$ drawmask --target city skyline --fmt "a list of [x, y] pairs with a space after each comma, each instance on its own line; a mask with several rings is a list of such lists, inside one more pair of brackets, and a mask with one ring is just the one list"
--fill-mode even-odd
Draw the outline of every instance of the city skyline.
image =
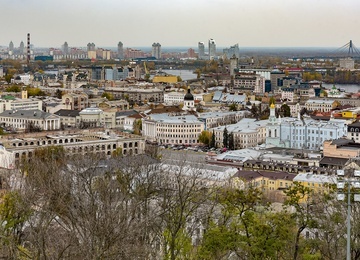
[[21, 41], [26, 41], [26, 34], [31, 32], [31, 42], [37, 47], [60, 47], [66, 40], [70, 47], [83, 47], [89, 42], [93, 42], [98, 46], [111, 46], [116, 47], [118, 42], [122, 41], [124, 47], [149, 46], [154, 42], [158, 42], [165, 47], [196, 47], [199, 41], [207, 42], [212, 37], [216, 42], [217, 46], [231, 46], [237, 43], [242, 47], [324, 47], [335, 46], [340, 47], [350, 40], [356, 44], [360, 45], [360, 36], [356, 35], [353, 28], [360, 24], [360, 18], [356, 13], [360, 6], [360, 2], [353, 0], [336, 1], [316, 0], [292, 1], [280, 0], [272, 1], [260, 0], [246, 1], [227, 0], [169, 1], [161, 0], [123, 1], [107, 0], [101, 2], [80, 0], [76, 1], [65, 0], [61, 2], [33, 0], [28, 1], [16, 0], [4, 0], [3, 5], [7, 10], [0, 18], [1, 24], [6, 24], [6, 28], [0, 36], [0, 46], [8, 46], [11, 40], [17, 48]]

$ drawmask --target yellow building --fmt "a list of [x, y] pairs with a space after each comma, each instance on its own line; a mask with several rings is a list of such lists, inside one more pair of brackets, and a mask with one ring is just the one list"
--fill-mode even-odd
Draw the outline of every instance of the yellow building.
[[234, 187], [243, 188], [250, 187], [254, 187], [259, 189], [269, 199], [276, 201], [282, 202], [284, 199], [284, 195], [283, 191], [291, 186], [292, 186], [294, 177], [297, 175], [286, 172], [264, 171], [253, 171], [239, 170], [232, 178], [232, 182]]
[[178, 82], [178, 78], [177, 76], [169, 75], [162, 76], [158, 75], [155, 75], [153, 79], [152, 80], [153, 83], [176, 83]]

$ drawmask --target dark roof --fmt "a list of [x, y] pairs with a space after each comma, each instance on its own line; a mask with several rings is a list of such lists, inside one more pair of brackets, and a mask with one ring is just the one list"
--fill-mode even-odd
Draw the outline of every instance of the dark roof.
[[191, 88], [188, 88], [188, 92], [187, 93], [184, 97], [184, 100], [189, 101], [194, 100], [194, 96], [191, 94], [190, 89]]
[[38, 119], [47, 118], [54, 115], [40, 110], [6, 110], [0, 114], [0, 117], [4, 117], [21, 118], [27, 118]]
[[357, 121], [353, 123], [348, 125], [348, 129], [350, 127], [360, 127], [360, 122], [358, 121]]
[[244, 179], [248, 181], [250, 181], [256, 178], [263, 177], [275, 180], [279, 179], [290, 180], [294, 180], [292, 179], [296, 176], [295, 174], [291, 174], [287, 172], [283, 172], [265, 171], [247, 171], [241, 170], [237, 172], [233, 177], [236, 177]]
[[343, 146], [355, 143], [354, 141], [349, 139], [344, 138], [341, 138], [333, 140], [331, 144], [333, 145], [342, 146]]
[[340, 166], [344, 166], [349, 160], [348, 158], [344, 158], [330, 157], [326, 157], [326, 156], [322, 158], [319, 163], [321, 165], [325, 165]]
[[77, 110], [73, 110], [62, 109], [58, 110], [58, 111], [53, 114], [55, 114], [62, 117], [74, 117], [79, 116], [79, 112], [81, 111]]
[[121, 116], [130, 116], [138, 113], [137, 111], [133, 110], [123, 110], [125, 111], [120, 111], [116, 112], [116, 117]]

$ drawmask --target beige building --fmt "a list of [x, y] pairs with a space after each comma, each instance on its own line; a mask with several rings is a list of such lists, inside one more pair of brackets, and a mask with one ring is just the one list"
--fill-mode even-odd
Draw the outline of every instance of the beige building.
[[39, 110], [8, 110], [0, 113], [0, 120], [2, 127], [9, 128], [15, 131], [24, 131], [29, 130], [33, 127], [34, 128], [38, 128], [42, 130], [56, 130], [60, 129], [60, 117], [56, 115], [52, 114]]
[[200, 134], [204, 129], [204, 123], [200, 121], [193, 115], [185, 115], [171, 116], [167, 114], [153, 114], [143, 119], [142, 124], [142, 133], [144, 137], [148, 140], [152, 141], [156, 141], [163, 144], [194, 145], [199, 143], [198, 138]]
[[109, 87], [105, 89], [105, 91], [114, 95], [114, 98], [118, 99], [122, 99], [126, 98], [130, 103], [130, 101], [135, 102], [153, 102], [160, 103], [164, 102], [164, 91], [157, 88], [135, 88], [129, 87], [125, 88], [113, 87]]
[[328, 112], [335, 108], [336, 108], [336, 101], [332, 100], [324, 99], [309, 99], [305, 104], [305, 108], [309, 111]]
[[88, 95], [84, 93], [67, 93], [63, 95], [62, 98], [63, 109], [74, 110], [80, 110], [84, 109], [88, 107], [89, 100], [88, 99]]
[[339, 138], [341, 139], [334, 140], [324, 141], [323, 146], [323, 153], [324, 157], [344, 158], [349, 159], [347, 158], [352, 158], [359, 157], [360, 155], [360, 145], [359, 143], [355, 143], [353, 140], [349, 140], [344, 138]]

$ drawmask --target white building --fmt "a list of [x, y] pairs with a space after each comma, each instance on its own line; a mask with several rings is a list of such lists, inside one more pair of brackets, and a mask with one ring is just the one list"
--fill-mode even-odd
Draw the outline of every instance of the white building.
[[269, 120], [263, 120], [257, 121], [256, 119], [248, 118], [244, 118], [235, 124], [217, 127], [209, 130], [210, 132], [214, 131], [215, 135], [215, 141], [217, 147], [223, 147], [223, 134], [226, 127], [229, 134], [233, 134], [234, 140], [234, 149], [239, 149], [253, 147], [257, 146], [257, 145], [265, 142], [266, 138], [266, 126]]
[[204, 126], [205, 130], [216, 127], [224, 125], [234, 124], [241, 120], [241, 119], [245, 117], [246, 112], [244, 111], [231, 111], [229, 112], [215, 112], [199, 113], [198, 115], [198, 119], [203, 122], [204, 122]]
[[305, 104], [305, 108], [309, 111], [330, 112], [328, 111], [330, 111], [334, 108], [335, 102], [334, 100], [321, 99], [309, 99]]
[[325, 140], [332, 140], [340, 138], [347, 135], [347, 127], [346, 120], [336, 119], [331, 118], [329, 121], [318, 121], [308, 118], [301, 119], [300, 116], [297, 118], [283, 118], [275, 119], [275, 106], [271, 105], [270, 111], [269, 124], [267, 125], [266, 144], [271, 146], [271, 145], [279, 147], [302, 149], [318, 150], [321, 149]]
[[172, 144], [193, 145], [199, 143], [198, 138], [200, 134], [204, 129], [204, 123], [200, 121], [193, 115], [185, 115], [173, 116], [166, 114], [154, 114], [142, 120], [142, 134], [147, 140], [156, 141], [163, 144]]
[[42, 101], [38, 99], [34, 98], [27, 99], [18, 99], [14, 97], [10, 96], [4, 96], [0, 101], [0, 113], [1, 113], [7, 110], [42, 110]]
[[60, 117], [56, 115], [41, 111], [42, 110], [8, 110], [0, 113], [0, 121], [2, 126], [17, 131], [24, 131], [30, 127], [30, 125], [34, 127], [38, 127], [42, 130], [56, 130], [60, 129]]

